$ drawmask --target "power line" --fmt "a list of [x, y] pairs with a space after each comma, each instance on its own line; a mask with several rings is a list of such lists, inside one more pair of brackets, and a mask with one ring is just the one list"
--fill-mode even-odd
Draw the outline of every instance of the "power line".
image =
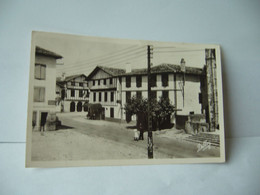
[[[137, 57], [140, 56], [136, 54], [138, 54], [145, 55], [142, 53], [146, 52], [145, 50], [143, 51], [137, 51], [124, 56], [117, 56], [116, 58], [112, 59], [101, 60], [90, 63], [88, 64], [106, 64], [117, 63], [118, 61], [127, 60], [129, 58]], [[80, 67], [84, 67], [87, 65], [85, 64], [79, 65], [75, 64], [73, 65], [73, 63], [70, 67], [66, 67], [62, 69], [73, 69]], [[76, 66], [77, 67], [74, 67], [72, 66]]]
[[[118, 67], [119, 66], [118, 63], [127, 62], [127, 61], [136, 59], [141, 57], [145, 57], [146, 55], [146, 53], [141, 53], [141, 54], [130, 57], [129, 55], [128, 57], [121, 59], [117, 59], [119, 60], [112, 62], [114, 61], [107, 63], [103, 63], [107, 66], [112, 67], [110, 68], [114, 67]], [[92, 67], [94, 66], [87, 66], [83, 67], [71, 67], [69, 68], [73, 70], [67, 70], [66, 68], [66, 71], [86, 71], [94, 68]], [[56, 70], [59, 72], [64, 72], [64, 69], [60, 70]]]
[[201, 51], [205, 51], [202, 49], [198, 49], [194, 50], [180, 50], [170, 51], [171, 50], [164, 51], [158, 51], [154, 50], [154, 53], [173, 53], [177, 52], [175, 53], [180, 52], [190, 52]]
[[83, 65], [87, 63], [96, 63], [107, 60], [107, 58], [117, 58], [123, 55], [125, 55], [129, 53], [139, 51], [137, 50], [141, 50], [145, 47], [142, 47], [138, 48], [130, 48], [123, 50], [120, 51], [116, 53], [115, 52], [111, 53], [114, 55], [108, 54], [102, 55], [100, 58], [100, 56], [98, 57], [90, 58], [90, 60], [86, 60], [78, 62], [73, 64], [74, 63], [70, 63], [70, 65]]
[[[83, 60], [79, 61], [78, 63], [81, 63], [87, 61], [91, 61], [97, 59], [99, 59], [107, 55], [110, 55], [115, 53], [116, 52], [111, 52], [104, 55], [100, 55], [95, 57], [93, 57]], [[131, 46], [131, 47], [123, 49], [123, 50], [118, 51], [119, 53], [126, 50], [133, 49], [132, 47], [137, 47], [135, 46]]]
[[176, 47], [153, 47], [153, 49], [168, 49], [172, 48], [176, 49]]

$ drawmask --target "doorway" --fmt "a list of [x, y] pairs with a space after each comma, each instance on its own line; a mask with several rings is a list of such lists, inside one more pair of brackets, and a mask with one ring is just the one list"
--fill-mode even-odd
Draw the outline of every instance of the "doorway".
[[46, 123], [46, 121], [48, 113], [46, 112], [41, 112], [40, 124], [41, 128], [42, 126], [43, 128]]
[[114, 108], [110, 108], [110, 117], [113, 118], [114, 118]]
[[77, 112], [81, 112], [82, 110], [82, 102], [80, 100], [77, 104]]
[[71, 102], [70, 105], [70, 112], [74, 112], [75, 110], [75, 102]]

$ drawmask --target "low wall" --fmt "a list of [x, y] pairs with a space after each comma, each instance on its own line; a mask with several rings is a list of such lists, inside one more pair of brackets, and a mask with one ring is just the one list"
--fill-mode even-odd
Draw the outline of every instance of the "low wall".
[[203, 132], [208, 132], [209, 128], [209, 125], [206, 123], [198, 122], [186, 121], [185, 126], [185, 132], [189, 134], [197, 134]]

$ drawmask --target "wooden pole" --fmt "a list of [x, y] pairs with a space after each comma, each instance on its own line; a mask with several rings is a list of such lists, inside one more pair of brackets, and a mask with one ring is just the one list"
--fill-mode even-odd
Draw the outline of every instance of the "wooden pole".
[[147, 73], [148, 77], [148, 158], [151, 159], [153, 158], [153, 145], [152, 128], [152, 124], [151, 101], [151, 47], [152, 46], [148, 45], [147, 49], [148, 59], [147, 57], [148, 65]]

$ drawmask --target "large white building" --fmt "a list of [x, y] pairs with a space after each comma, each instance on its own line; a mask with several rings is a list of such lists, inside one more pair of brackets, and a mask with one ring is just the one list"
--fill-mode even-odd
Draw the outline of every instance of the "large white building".
[[56, 118], [55, 112], [56, 112], [55, 104], [56, 92], [55, 86], [56, 82], [56, 70], [57, 60], [62, 58], [62, 56], [55, 53], [42, 48], [36, 46], [35, 51], [34, 71], [33, 94], [33, 106], [32, 121], [32, 125], [34, 130], [39, 130], [41, 126], [45, 128], [45, 130], [55, 130], [55, 124], [51, 122], [55, 122]]
[[[98, 66], [88, 75], [88, 84], [90, 91], [90, 103], [100, 103], [105, 111], [105, 118], [112, 118], [124, 120], [129, 120], [130, 115], [124, 111], [124, 106], [129, 99], [134, 96], [146, 98], [148, 97], [147, 82], [147, 69], [135, 69], [129, 72], [122, 69], [118, 69]], [[183, 116], [187, 118], [190, 113], [196, 114], [200, 114], [204, 112], [204, 109], [202, 105], [202, 81], [205, 75], [203, 70], [200, 68], [195, 68], [169, 64], [163, 64], [151, 67], [152, 83], [152, 97], [159, 99], [161, 97], [169, 98], [171, 102], [176, 108], [176, 113], [172, 116], [172, 120], [174, 123], [176, 119], [182, 123], [186, 122]], [[134, 115], [131, 120], [135, 120]]]
[[[191, 113], [198, 114], [202, 113], [202, 107], [201, 103], [199, 99], [201, 92], [201, 79], [203, 75], [203, 71], [199, 68], [185, 67], [185, 70], [181, 70], [181, 65], [165, 64], [160, 64], [162, 65], [155, 66], [151, 68], [151, 84], [152, 86], [151, 91], [152, 97], [158, 100], [162, 97], [170, 99], [171, 104], [175, 106], [176, 110], [173, 120], [177, 117], [186, 116]], [[121, 76], [122, 84], [121, 82], [122, 102], [123, 106], [130, 98], [134, 96], [139, 97], [148, 98], [147, 69], [137, 69], [132, 71]], [[126, 112], [123, 116], [123, 120], [128, 116]]]
[[106, 118], [112, 118], [121, 119], [122, 115], [122, 107], [120, 102], [121, 98], [121, 84], [119, 75], [125, 74], [125, 70], [99, 66], [98, 66], [89, 74], [88, 79], [88, 85], [90, 92], [89, 103], [96, 104], [94, 103], [99, 103], [102, 105], [104, 112]]

